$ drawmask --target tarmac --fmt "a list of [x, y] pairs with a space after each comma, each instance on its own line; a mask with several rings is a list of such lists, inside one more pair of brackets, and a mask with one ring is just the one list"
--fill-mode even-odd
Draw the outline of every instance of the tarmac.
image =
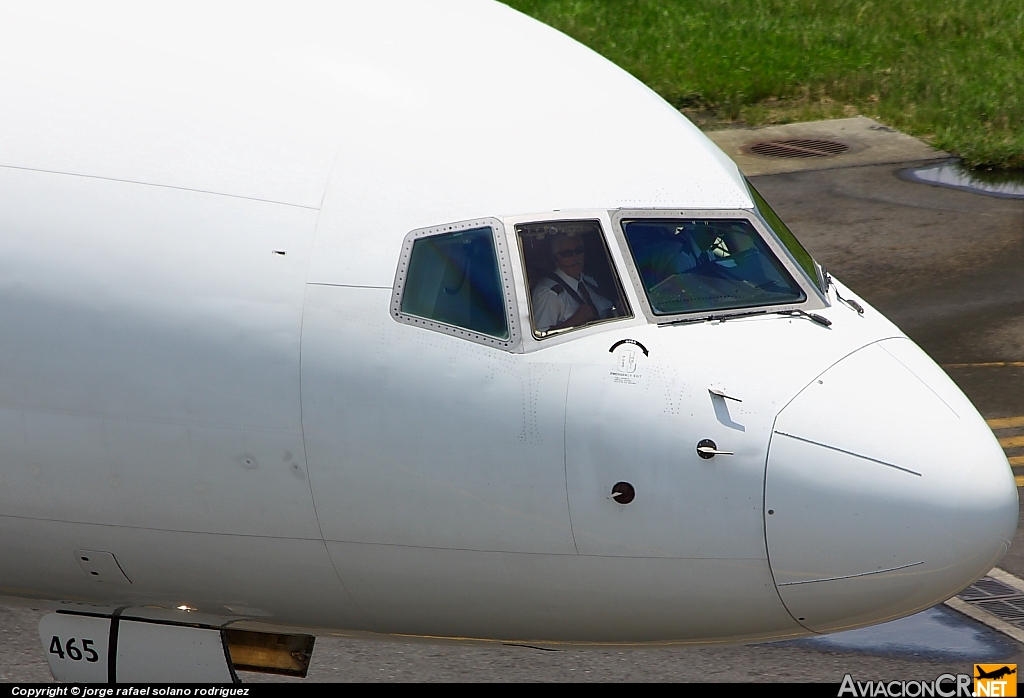
[[[948, 155], [871, 120], [859, 117], [832, 121], [713, 132], [708, 135], [732, 157], [820, 263], [896, 323], [942, 365], [987, 418], [1022, 479], [1024, 472], [1024, 201], [908, 180], [904, 171], [948, 160]], [[734, 646], [563, 649], [487, 644], [432, 644], [326, 636], [318, 637], [308, 678], [299, 680], [241, 672], [242, 681], [666, 681], [841, 682], [846, 673], [858, 680], [933, 680], [942, 673], [972, 673], [974, 662], [1024, 663], [1024, 631], [1004, 622], [1003, 631], [963, 603], [958, 611], [945, 603], [913, 617], [870, 628], [797, 641]], [[40, 611], [0, 606], [0, 681], [50, 681], [37, 630]], [[835, 141], [847, 147], [839, 154], [783, 158], [758, 156], [749, 149], [758, 142], [779, 141]], [[993, 575], [1012, 585], [1024, 578], [1024, 543], [1020, 527], [1011, 549]]]

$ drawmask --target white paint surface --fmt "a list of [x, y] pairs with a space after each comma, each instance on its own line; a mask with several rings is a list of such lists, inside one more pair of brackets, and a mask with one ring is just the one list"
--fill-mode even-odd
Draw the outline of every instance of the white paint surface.
[[[495, 2], [394, 0], [376, 3], [304, 3], [284, 7], [188, 3], [171, 6], [5, 4], [0, 22], [0, 377], [0, 593], [54, 603], [71, 598], [113, 607], [196, 608], [211, 624], [587, 642], [767, 639], [817, 629], [832, 629], [907, 614], [951, 595], [997, 560], [1016, 514], [1016, 488], [987, 426], [937, 367], [866, 303], [863, 317], [803, 282], [807, 308], [833, 323], [775, 315], [659, 327], [646, 320], [610, 223], [618, 209], [657, 209], [664, 215], [725, 216], [752, 205], [735, 165], [678, 113], [627, 74], [573, 41]], [[414, 229], [487, 217], [502, 220], [521, 327], [529, 327], [528, 292], [513, 230], [517, 222], [579, 217], [600, 221], [634, 317], [500, 349], [394, 321], [388, 309], [402, 241]], [[178, 663], [174, 679], [206, 678], [212, 644], [137, 631], [137, 679], [167, 676], [142, 660], [161, 647]], [[901, 486], [911, 476], [780, 441], [775, 429], [922, 472], [921, 487]], [[74, 561], [74, 550], [110, 551], [132, 584], [99, 585]], [[813, 583], [920, 558], [921, 574]], [[617, 480], [634, 483], [638, 498], [625, 507], [608, 499]], [[698, 459], [695, 444], [705, 437], [735, 455]], [[765, 505], [796, 517], [769, 521], [765, 540]], [[926, 525], [938, 511], [959, 523]], [[716, 399], [709, 387], [743, 400]]]

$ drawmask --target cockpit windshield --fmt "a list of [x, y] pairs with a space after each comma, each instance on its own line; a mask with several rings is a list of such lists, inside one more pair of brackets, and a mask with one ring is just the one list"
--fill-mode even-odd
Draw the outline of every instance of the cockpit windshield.
[[742, 219], [660, 219], [623, 219], [622, 229], [653, 314], [662, 315], [796, 303], [805, 300], [805, 294], [773, 254], [749, 221]]
[[536, 338], [540, 339], [605, 321], [632, 316], [598, 221], [590, 220], [565, 220], [518, 224], [516, 228], [530, 290], [531, 317]]

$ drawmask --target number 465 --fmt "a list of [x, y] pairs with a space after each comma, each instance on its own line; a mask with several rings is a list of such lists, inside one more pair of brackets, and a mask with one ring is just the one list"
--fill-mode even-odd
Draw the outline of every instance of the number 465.
[[75, 661], [79, 661], [83, 659], [83, 650], [87, 662], [98, 662], [99, 656], [95, 649], [91, 647], [94, 641], [90, 639], [82, 639], [82, 650], [75, 645], [76, 639], [71, 637], [62, 649], [61, 642], [59, 636], [53, 636], [51, 642], [49, 649], [49, 653], [58, 655], [60, 659], [65, 659], [66, 656]]

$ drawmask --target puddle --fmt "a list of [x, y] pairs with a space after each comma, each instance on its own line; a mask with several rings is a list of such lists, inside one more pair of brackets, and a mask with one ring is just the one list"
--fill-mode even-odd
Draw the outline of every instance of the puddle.
[[944, 606], [939, 605], [912, 616], [871, 627], [781, 643], [824, 650], [854, 652], [890, 657], [918, 657], [927, 659], [969, 660], [973, 662], [1004, 659], [1017, 654], [1018, 648], [1011, 639]]
[[992, 196], [1011, 198], [1024, 198], [1024, 171], [1001, 171], [971, 170], [961, 165], [959, 161], [948, 161], [943, 163], [900, 171], [900, 175], [911, 181], [960, 189]]

